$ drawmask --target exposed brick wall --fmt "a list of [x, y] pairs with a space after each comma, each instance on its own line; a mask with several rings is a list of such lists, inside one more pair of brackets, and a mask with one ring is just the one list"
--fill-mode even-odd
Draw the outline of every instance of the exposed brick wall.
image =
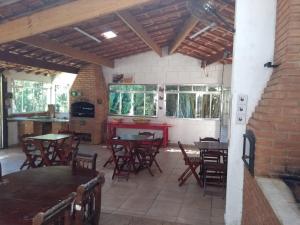
[[81, 68], [81, 69], [72, 86], [71, 90], [75, 90], [81, 93], [81, 96], [74, 97], [70, 95], [70, 105], [74, 102], [81, 101], [86, 101], [91, 103], [95, 105], [95, 118], [79, 118], [71, 117], [70, 124], [70, 129], [80, 133], [90, 133], [92, 136], [92, 144], [98, 144], [104, 141], [103, 135], [105, 132], [105, 125], [107, 118], [108, 107], [107, 96], [107, 89], [102, 70], [101, 66], [91, 65], [86, 66]]
[[274, 72], [268, 82], [260, 101], [248, 123], [248, 128], [253, 130], [257, 138], [255, 158], [255, 175], [266, 176], [275, 176], [290, 173], [300, 173], [300, 0], [278, 0], [277, 11], [276, 39], [275, 48], [275, 63], [280, 65]]
[[279, 225], [281, 224], [275, 214], [269, 203], [265, 197], [263, 193], [259, 187], [255, 179], [251, 176], [249, 172], [245, 169], [244, 176], [244, 187], [243, 204], [243, 208], [242, 225]]

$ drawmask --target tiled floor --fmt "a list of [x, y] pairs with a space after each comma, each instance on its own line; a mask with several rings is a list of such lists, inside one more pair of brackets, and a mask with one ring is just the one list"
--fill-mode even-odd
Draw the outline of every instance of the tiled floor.
[[[89, 151], [98, 153], [97, 166], [98, 170], [104, 172], [106, 180], [103, 188], [102, 209], [110, 222], [105, 223], [105, 225], [124, 224], [130, 225], [137, 224], [150, 225], [161, 224], [174, 224], [179, 223], [195, 225], [220, 225], [224, 224], [224, 214], [225, 200], [219, 195], [208, 196], [210, 195], [203, 196], [203, 190], [196, 184], [195, 180], [192, 176], [186, 184], [181, 187], [178, 186], [177, 178], [184, 170], [185, 166], [183, 162], [181, 154], [177, 148], [173, 148], [163, 149], [158, 156], [158, 160], [164, 173], [160, 173], [155, 167], [153, 168], [154, 178], [145, 170], [131, 175], [128, 181], [122, 178], [113, 180], [111, 179], [113, 166], [109, 165], [105, 168], [101, 167], [110, 155], [109, 150], [100, 146], [82, 145], [79, 151]], [[3, 174], [5, 174], [17, 171], [24, 158], [20, 148], [11, 148], [9, 149], [0, 151], [0, 159], [3, 169]], [[162, 221], [169, 222], [174, 223], [163, 223]], [[145, 219], [149, 219], [146, 224]], [[135, 222], [134, 218], [138, 218]], [[115, 216], [117, 218], [111, 219]]]

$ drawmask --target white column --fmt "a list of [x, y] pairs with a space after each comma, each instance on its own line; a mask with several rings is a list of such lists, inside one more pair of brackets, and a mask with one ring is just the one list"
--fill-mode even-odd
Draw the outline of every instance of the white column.
[[243, 197], [243, 180], [244, 166], [241, 159], [242, 155], [243, 134], [246, 129], [246, 124], [236, 124], [237, 100], [238, 95], [242, 94], [248, 96], [247, 113], [246, 122], [250, 118], [260, 98], [264, 88], [273, 70], [264, 67], [265, 63], [273, 60], [274, 50], [275, 31], [276, 19], [276, 0], [236, 0], [236, 10], [235, 23], [236, 31], [234, 39], [234, 49], [231, 88], [232, 86], [232, 110], [230, 134], [230, 140], [228, 164], [228, 175], [226, 199], [226, 204], [225, 221], [227, 225], [237, 225], [241, 224]]

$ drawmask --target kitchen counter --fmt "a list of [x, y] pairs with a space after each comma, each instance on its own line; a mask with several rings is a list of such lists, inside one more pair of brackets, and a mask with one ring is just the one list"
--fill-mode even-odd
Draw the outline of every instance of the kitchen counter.
[[48, 117], [38, 116], [36, 117], [8, 117], [7, 120], [9, 122], [28, 121], [39, 122], [51, 123], [54, 122], [64, 123], [68, 123], [69, 121], [69, 119], [54, 118]]

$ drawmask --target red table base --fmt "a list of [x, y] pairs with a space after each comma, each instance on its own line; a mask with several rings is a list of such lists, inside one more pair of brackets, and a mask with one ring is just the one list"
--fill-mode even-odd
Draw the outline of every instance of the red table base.
[[169, 137], [168, 130], [171, 125], [167, 124], [153, 123], [125, 123], [119, 122], [121, 123], [115, 122], [108, 122], [107, 126], [108, 136], [110, 138], [116, 136], [116, 129], [119, 128], [139, 129], [156, 130], [161, 130], [163, 134], [163, 147], [167, 147], [168, 145], [168, 141]]

